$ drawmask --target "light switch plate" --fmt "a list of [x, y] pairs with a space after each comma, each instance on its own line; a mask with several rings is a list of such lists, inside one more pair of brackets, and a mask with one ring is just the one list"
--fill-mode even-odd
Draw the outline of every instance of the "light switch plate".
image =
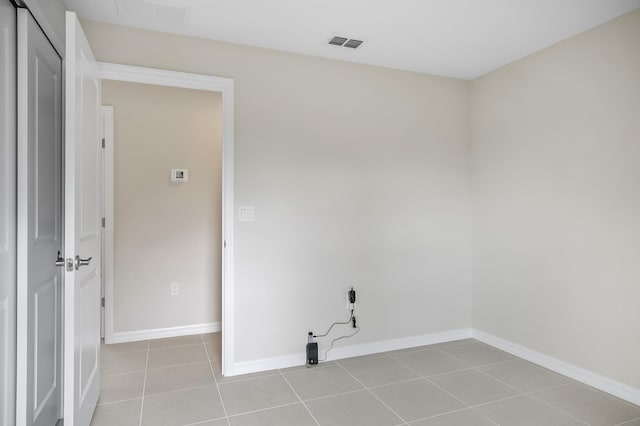
[[254, 207], [252, 206], [239, 206], [238, 210], [239, 212], [238, 216], [238, 220], [241, 222], [253, 222], [254, 220]]

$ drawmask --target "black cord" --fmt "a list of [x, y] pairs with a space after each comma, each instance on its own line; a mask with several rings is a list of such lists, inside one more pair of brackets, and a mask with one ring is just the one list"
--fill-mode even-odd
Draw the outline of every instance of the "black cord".
[[348, 335], [342, 336], [332, 340], [330, 347], [325, 353], [325, 355], [323, 359], [319, 359], [319, 361], [323, 362], [327, 360], [328, 354], [333, 348], [335, 342], [339, 340], [349, 338], [355, 335], [360, 331], [360, 327], [357, 327], [356, 331], [350, 335]]
[[348, 295], [351, 306], [350, 315], [349, 319], [345, 322], [334, 322], [329, 328], [326, 333], [319, 335], [313, 335], [314, 338], [319, 338], [326, 337], [336, 325], [352, 325], [356, 330], [355, 332], [349, 335], [344, 335], [340, 337], [336, 338], [331, 341], [330, 347], [326, 351], [323, 359], [317, 360], [323, 362], [327, 360], [328, 354], [334, 347], [334, 343], [339, 340], [349, 338], [354, 336], [360, 331], [360, 327], [356, 327], [356, 319], [354, 315], [356, 296], [355, 290], [352, 287]]
[[315, 335], [312, 337], [316, 338], [320, 338], [325, 337], [330, 333], [334, 326], [339, 325], [344, 325], [351, 324], [353, 318], [354, 312], [353, 308], [351, 311], [350, 318], [345, 322], [334, 322], [330, 327], [327, 332], [321, 335]]

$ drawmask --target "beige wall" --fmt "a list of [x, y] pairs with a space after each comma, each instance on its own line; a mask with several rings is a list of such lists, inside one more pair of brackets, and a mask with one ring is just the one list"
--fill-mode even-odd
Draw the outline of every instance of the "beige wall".
[[471, 85], [473, 168], [473, 327], [640, 389], [640, 219], [640, 10], [477, 79]]
[[254, 205], [256, 221], [235, 223], [235, 356], [239, 362], [303, 353], [307, 330], [322, 330], [332, 322], [346, 318], [346, 292], [352, 284], [359, 291], [358, 314], [362, 330], [355, 338], [337, 345], [364, 343], [471, 327], [471, 251], [468, 170], [468, 103], [466, 82], [374, 67], [84, 21], [84, 27], [97, 60], [235, 78], [236, 205]]
[[[114, 106], [114, 201], [115, 213], [114, 260], [114, 332], [122, 332], [220, 322], [221, 292], [221, 97], [219, 93], [105, 80], [102, 95], [103, 104]], [[189, 181], [184, 183], [170, 183], [170, 171], [173, 167], [189, 169]], [[182, 290], [178, 296], [170, 296], [171, 282], [179, 282]]]

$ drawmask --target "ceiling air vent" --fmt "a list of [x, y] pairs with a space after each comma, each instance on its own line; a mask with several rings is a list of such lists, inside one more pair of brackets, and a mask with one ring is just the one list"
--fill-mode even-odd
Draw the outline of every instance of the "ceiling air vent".
[[364, 42], [360, 40], [345, 38], [347, 37], [334, 36], [329, 40], [328, 44], [341, 47], [345, 47], [353, 49], [357, 48]]
[[348, 38], [335, 36], [336, 37], [330, 38], [332, 39], [328, 42], [330, 45], [341, 46], [342, 46], [349, 40], [347, 39]]
[[343, 47], [352, 48], [354, 49], [359, 47], [359, 46], [364, 42], [360, 40], [350, 39], [343, 45]]

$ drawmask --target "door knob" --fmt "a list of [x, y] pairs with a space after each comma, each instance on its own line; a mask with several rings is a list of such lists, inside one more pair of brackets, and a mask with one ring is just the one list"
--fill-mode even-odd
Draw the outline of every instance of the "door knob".
[[82, 259], [78, 254], [75, 258], [75, 269], [77, 270], [82, 266], [88, 266], [90, 263], [92, 259], [92, 257], [86, 258], [88, 259]]

